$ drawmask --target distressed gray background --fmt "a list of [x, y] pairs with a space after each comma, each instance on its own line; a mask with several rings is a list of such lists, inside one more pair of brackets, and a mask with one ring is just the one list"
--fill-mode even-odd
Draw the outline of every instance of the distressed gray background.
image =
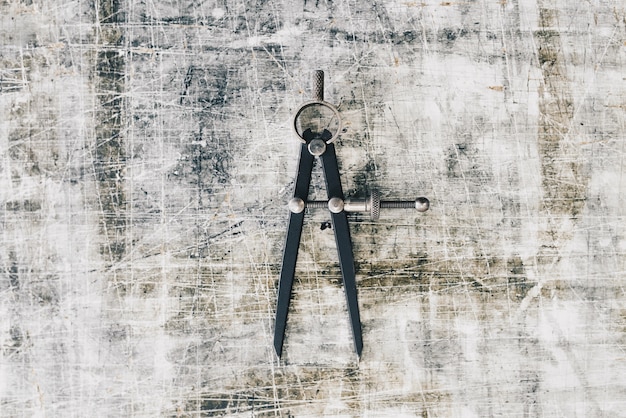
[[[626, 143], [626, 7], [622, 1], [508, 0], [495, 1], [210, 0], [1, 0], [0, 5], [0, 416], [213, 416], [526, 417], [625, 416], [626, 404]], [[289, 128], [291, 116], [308, 95], [311, 70], [326, 70], [326, 99], [338, 105], [347, 126], [337, 148], [345, 191], [359, 197], [376, 187], [389, 199], [427, 195], [432, 203], [429, 213], [385, 212], [377, 223], [352, 215], [352, 230], [365, 348], [360, 362], [354, 355], [332, 231], [319, 228], [329, 217], [322, 210], [310, 214], [304, 230], [283, 359], [277, 361], [272, 345], [277, 279], [299, 147]], [[314, 183], [321, 186], [321, 171], [314, 170]], [[324, 196], [316, 186], [310, 196]]]

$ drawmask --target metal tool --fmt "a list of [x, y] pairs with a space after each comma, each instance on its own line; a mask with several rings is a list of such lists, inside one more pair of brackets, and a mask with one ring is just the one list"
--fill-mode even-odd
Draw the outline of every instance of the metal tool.
[[[347, 215], [348, 212], [369, 212], [372, 220], [379, 219], [380, 208], [414, 208], [421, 212], [428, 210], [429, 200], [422, 196], [414, 201], [381, 201], [378, 191], [373, 191], [369, 198], [364, 200], [346, 199], [343, 193], [334, 144], [340, 134], [342, 125], [338, 110], [332, 105], [324, 100], [324, 72], [319, 70], [314, 72], [314, 100], [303, 104], [296, 113], [294, 120], [294, 130], [302, 143], [293, 198], [289, 202], [290, 216], [279, 282], [274, 339], [274, 345], [277, 355], [281, 357], [294, 276], [298, 251], [306, 208], [326, 208], [330, 211], [336, 243], [356, 353], [360, 357], [363, 345], [357, 293], [354, 262]], [[327, 189], [328, 201], [307, 201], [313, 165], [316, 156], [321, 160]]]

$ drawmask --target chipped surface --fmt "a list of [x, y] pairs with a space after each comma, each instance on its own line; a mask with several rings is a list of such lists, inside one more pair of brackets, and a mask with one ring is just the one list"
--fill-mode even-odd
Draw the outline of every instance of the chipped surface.
[[[620, 416], [626, 406], [625, 202], [626, 10], [619, 1], [510, 0], [489, 2], [391, 1], [175, 1], [101, 0], [97, 2], [13, 0], [0, 2], [0, 231], [0, 416], [10, 416], [160, 416]], [[347, 128], [336, 148], [345, 192], [362, 198], [374, 187], [391, 199], [427, 195], [432, 205], [428, 213], [382, 212], [378, 222], [351, 215], [365, 349], [359, 362], [354, 356], [332, 232], [323, 211], [310, 213], [304, 228], [283, 357], [279, 363], [271, 346], [276, 286], [299, 145], [288, 127], [294, 111], [307, 98], [311, 70], [326, 70], [326, 99], [338, 105]], [[321, 170], [314, 168], [311, 198], [323, 197]]]

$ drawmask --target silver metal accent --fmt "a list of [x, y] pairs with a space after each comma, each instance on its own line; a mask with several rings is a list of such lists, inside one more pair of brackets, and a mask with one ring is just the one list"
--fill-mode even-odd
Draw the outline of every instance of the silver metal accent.
[[293, 120], [293, 128], [300, 141], [304, 143], [309, 143], [311, 139], [318, 138], [329, 144], [336, 141], [342, 130], [342, 122], [338, 110], [332, 105], [324, 100], [324, 72], [320, 70], [316, 70], [313, 76], [313, 100], [303, 104], [297, 111]]
[[326, 201], [309, 201], [307, 202], [306, 203], [306, 208], [317, 209], [328, 209], [328, 202]]
[[371, 220], [377, 220], [380, 216], [380, 193], [376, 190], [372, 190], [372, 191], [368, 199], [363, 200], [361, 199], [346, 199], [344, 209], [347, 212], [369, 212]]
[[294, 213], [298, 214], [303, 212], [305, 208], [305, 203], [302, 199], [295, 197], [289, 201], [288, 206], [289, 210], [293, 213]]
[[372, 220], [378, 220], [380, 216], [380, 210], [381, 206], [380, 193], [378, 190], [372, 190], [369, 200], [369, 206], [370, 216]]
[[308, 150], [312, 155], [317, 156], [321, 156], [326, 150], [326, 144], [323, 140], [319, 139], [313, 139], [308, 145]]
[[341, 199], [337, 197], [332, 197], [328, 202], [328, 209], [333, 213], [339, 213], [343, 211], [344, 209], [344, 201]]
[[313, 76], [313, 101], [324, 102], [324, 72], [321, 70], [315, 70]]
[[365, 212], [369, 210], [368, 205], [366, 200], [348, 198], [348, 199], [345, 200], [344, 205], [344, 210], [347, 212]]
[[[319, 121], [323, 123], [316, 127], [319, 129], [329, 128], [330, 138], [324, 139], [327, 144], [335, 142], [342, 131], [343, 127], [339, 112], [336, 107], [329, 103], [324, 101], [311, 101], [303, 104], [297, 111], [293, 120], [293, 128], [298, 138], [301, 142], [306, 143], [304, 132], [305, 128], [300, 126], [303, 122], [307, 127], [311, 122], [311, 115], [322, 115]], [[333, 126], [329, 125], [331, 121]]]
[[428, 210], [430, 205], [429, 201], [427, 198], [423, 197], [418, 197], [415, 201], [415, 209], [416, 209], [420, 212], [424, 212]]

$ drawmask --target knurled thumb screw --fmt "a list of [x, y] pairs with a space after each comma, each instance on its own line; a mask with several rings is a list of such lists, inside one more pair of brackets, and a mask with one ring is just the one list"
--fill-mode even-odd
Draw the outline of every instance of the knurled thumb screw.
[[380, 209], [415, 209], [420, 212], [426, 212], [429, 208], [429, 200], [424, 197], [419, 197], [413, 201], [381, 201], [380, 194], [377, 190], [373, 190], [367, 199], [349, 199], [344, 200], [334, 197], [326, 201], [309, 201], [305, 202], [301, 199], [297, 197], [292, 198], [289, 202], [288, 206], [291, 212], [296, 213], [301, 213], [306, 208], [327, 208], [333, 213], [340, 213], [341, 211], [350, 212], [369, 212], [371, 220], [377, 220], [380, 216]]

